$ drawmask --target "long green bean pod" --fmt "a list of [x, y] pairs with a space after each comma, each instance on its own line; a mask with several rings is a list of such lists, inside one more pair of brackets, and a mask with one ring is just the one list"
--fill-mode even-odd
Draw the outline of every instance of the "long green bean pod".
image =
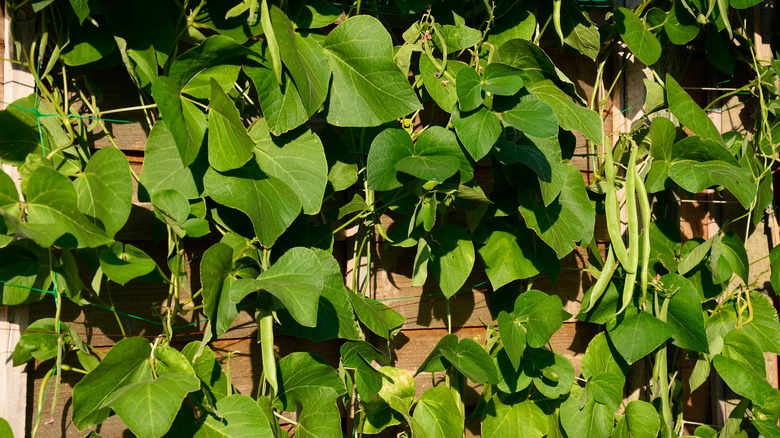
[[278, 44], [272, 25], [270, 14], [267, 2], [267, 0], [263, 0], [261, 3], [261, 14], [260, 18], [261, 24], [268, 46], [269, 53], [271, 58], [273, 68], [278, 84], [282, 86], [282, 62]]
[[626, 178], [626, 185], [625, 187], [628, 231], [628, 263], [625, 267], [627, 274], [625, 279], [622, 297], [622, 304], [618, 314], [623, 312], [627, 306], [631, 303], [635, 287], [639, 257], [639, 229], [636, 196], [637, 177], [636, 164], [636, 146], [631, 149]]
[[588, 306], [581, 313], [587, 313], [594, 307], [596, 302], [603, 294], [606, 290], [616, 268], [616, 261], [614, 256], [612, 247], [610, 247], [607, 253], [607, 257], [604, 263], [603, 268], [596, 282], [591, 290]]
[[642, 247], [640, 264], [641, 268], [640, 274], [641, 296], [641, 301], [644, 302], [647, 291], [648, 283], [649, 264], [650, 254], [650, 207], [648, 195], [645, 187], [636, 167], [633, 167], [635, 174], [636, 192], [639, 205], [640, 213], [642, 217], [642, 226], [641, 235]]
[[257, 309], [256, 317], [257, 321], [261, 346], [261, 358], [263, 369], [263, 374], [265, 379], [269, 384], [273, 390], [274, 395], [278, 394], [278, 386], [273, 339], [273, 316], [270, 308], [265, 307]]
[[620, 227], [620, 214], [615, 187], [615, 170], [611, 151], [607, 150], [605, 158], [605, 167], [606, 187], [605, 210], [608, 234], [611, 242], [611, 246], [618, 261], [626, 268], [628, 264], [628, 254], [622, 238]]

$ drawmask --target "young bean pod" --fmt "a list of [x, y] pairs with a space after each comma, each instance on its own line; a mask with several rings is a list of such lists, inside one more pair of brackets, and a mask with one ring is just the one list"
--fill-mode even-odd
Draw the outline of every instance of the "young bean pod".
[[261, 24], [268, 48], [272, 63], [273, 68], [278, 84], [282, 86], [282, 63], [279, 46], [273, 29], [267, 0], [262, 0], [261, 5], [261, 16], [260, 18]]
[[610, 247], [607, 253], [607, 257], [604, 263], [603, 268], [596, 282], [591, 290], [588, 305], [581, 313], [587, 313], [594, 307], [596, 302], [603, 294], [606, 290], [616, 268], [616, 261], [614, 256], [612, 247]]
[[627, 169], [625, 190], [626, 194], [627, 223], [628, 227], [628, 264], [624, 267], [627, 273], [625, 280], [622, 298], [622, 304], [618, 314], [622, 312], [631, 302], [634, 293], [639, 257], [639, 228], [636, 197], [637, 176], [636, 165], [636, 147], [632, 147]]
[[611, 151], [607, 151], [605, 159], [606, 192], [605, 205], [605, 211], [608, 234], [611, 242], [611, 246], [617, 259], [624, 268], [628, 266], [628, 254], [622, 238], [620, 227], [620, 214], [615, 187], [615, 170]]
[[270, 308], [259, 308], [256, 315], [261, 347], [261, 358], [263, 369], [263, 374], [266, 381], [271, 387], [274, 395], [278, 394], [278, 386], [275, 355], [273, 341], [273, 316]]

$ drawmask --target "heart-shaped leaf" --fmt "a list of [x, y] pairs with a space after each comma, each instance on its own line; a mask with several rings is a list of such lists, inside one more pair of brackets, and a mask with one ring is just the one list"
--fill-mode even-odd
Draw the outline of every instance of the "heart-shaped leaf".
[[[421, 108], [420, 104], [404, 74], [397, 69], [393, 57], [393, 50], [391, 37], [378, 19], [365, 15], [348, 18], [328, 34], [322, 45], [328, 56], [333, 73], [327, 110], [328, 121], [337, 126], [375, 126], [411, 113]], [[356, 93], [360, 95], [362, 99], [352, 99]]]
[[455, 346], [441, 347], [441, 352], [445, 359], [473, 382], [482, 384], [489, 383], [496, 384], [499, 380], [498, 372], [492, 359], [482, 346], [481, 346], [471, 339], [467, 338], [462, 340]]
[[89, 160], [83, 174], [78, 177], [73, 183], [77, 192], [79, 210], [87, 216], [93, 224], [103, 229], [109, 237], [113, 237], [124, 225], [129, 216], [132, 202], [133, 185], [128, 162], [124, 155], [120, 150], [112, 148], [104, 148], [97, 151]]

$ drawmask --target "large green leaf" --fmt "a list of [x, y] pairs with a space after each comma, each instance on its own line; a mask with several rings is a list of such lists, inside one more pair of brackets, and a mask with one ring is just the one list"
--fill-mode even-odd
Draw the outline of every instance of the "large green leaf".
[[661, 277], [660, 282], [666, 290], [675, 292], [669, 300], [667, 322], [674, 330], [673, 343], [679, 347], [708, 354], [709, 350], [699, 295], [693, 284], [683, 276], [676, 274], [668, 274]]
[[363, 432], [373, 434], [378, 433], [391, 425], [400, 424], [408, 415], [415, 398], [416, 383], [413, 374], [405, 369], [386, 366], [379, 368], [382, 378], [382, 386], [378, 394], [374, 399], [363, 402], [366, 418]]
[[200, 382], [197, 377], [183, 373], [172, 373], [161, 376], [155, 380], [140, 382], [128, 385], [114, 392], [109, 399], [104, 402], [104, 406], [110, 406], [122, 420], [125, 425], [137, 436], [152, 437], [161, 437], [169, 430], [185, 396], [190, 392], [200, 389]]
[[18, 204], [19, 200], [19, 196], [18, 189], [12, 178], [4, 171], [0, 173], [0, 209], [5, 209], [11, 206]]
[[73, 389], [73, 424], [81, 430], [94, 425], [102, 423], [109, 415], [112, 409], [104, 404], [114, 392], [130, 384], [151, 379], [151, 373], [148, 367], [148, 361], [151, 351], [151, 347], [148, 340], [141, 338], [125, 338], [113, 346], [97, 367], [79, 381]]
[[536, 30], [536, 18], [532, 12], [528, 11], [520, 7], [517, 11], [513, 10], [511, 14], [505, 14], [497, 16], [493, 26], [488, 35], [488, 41], [498, 49], [506, 42], [514, 39], [531, 40]]
[[264, 117], [269, 129], [276, 135], [280, 135], [301, 125], [309, 118], [305, 107], [290, 75], [285, 71], [282, 75], [282, 85], [277, 80], [276, 75], [270, 63], [270, 55], [266, 55], [266, 63], [259, 67], [244, 66], [243, 70], [253, 82], [257, 91], [260, 104]]
[[655, 193], [669, 187], [667, 183], [669, 168], [671, 164], [671, 153], [674, 143], [676, 135], [676, 129], [673, 123], [670, 119], [663, 117], [655, 117], [652, 122], [647, 137], [650, 141], [650, 154], [652, 157], [652, 165], [646, 177], [645, 187], [649, 193]]
[[449, 224], [432, 230], [430, 242], [432, 256], [429, 266], [440, 287], [442, 292], [448, 299], [458, 292], [465, 283], [472, 270], [475, 259], [474, 246], [468, 233], [462, 228], [456, 225]]
[[305, 37], [294, 31], [294, 26], [283, 12], [273, 5], [270, 10], [271, 20], [283, 62], [289, 71], [308, 117], [318, 110], [326, 98], [331, 74], [331, 70], [326, 56], [322, 48], [313, 38]]
[[485, 268], [486, 273], [494, 291], [515, 280], [529, 278], [539, 273], [533, 262], [533, 254], [528, 253], [528, 249], [521, 246], [516, 235], [506, 228], [499, 225], [495, 224], [483, 246], [479, 248], [478, 252]]
[[364, 341], [348, 342], [343, 344], [340, 349], [341, 357], [343, 365], [347, 368], [354, 369], [355, 383], [356, 387], [361, 398], [368, 400], [373, 399], [382, 388], [382, 376], [372, 365], [374, 361], [380, 364], [388, 363], [389, 359], [375, 347], [369, 343]]
[[618, 411], [620, 404], [623, 399], [623, 387], [625, 383], [625, 376], [612, 372], [605, 372], [592, 376], [587, 382], [586, 389], [588, 396], [598, 402], [607, 406], [614, 411]]
[[229, 329], [230, 325], [238, 314], [238, 310], [236, 306], [237, 301], [231, 300], [230, 289], [231, 283], [225, 281], [233, 269], [233, 250], [229, 245], [222, 243], [216, 243], [204, 252], [200, 265], [200, 275], [202, 287], [203, 305], [203, 313], [209, 318], [218, 338]]
[[741, 327], [743, 331], [749, 335], [759, 346], [763, 352], [770, 352], [776, 354], [780, 354], [780, 323], [777, 312], [765, 296], [757, 292], [751, 292], [750, 297], [752, 308], [752, 318], [749, 323], [745, 324]]
[[519, 99], [514, 106], [501, 112], [502, 120], [510, 126], [529, 135], [536, 137], [550, 137], [557, 136], [558, 130], [558, 121], [552, 107], [534, 95], [526, 95]]
[[89, 160], [83, 174], [78, 177], [73, 183], [77, 191], [79, 210], [85, 214], [95, 225], [105, 230], [106, 234], [111, 237], [122, 228], [129, 216], [132, 202], [133, 184], [128, 161], [120, 150], [112, 148], [104, 148], [97, 151]]
[[667, 74], [665, 80], [667, 99], [669, 106], [669, 110], [680, 122], [685, 127], [695, 134], [707, 140], [711, 140], [719, 144], [723, 143], [722, 137], [713, 123], [709, 118], [704, 110], [700, 107], [694, 101], [672, 76]]
[[[458, 104], [457, 88], [446, 79], [447, 76], [442, 76], [439, 70], [431, 61], [427, 56], [421, 56], [419, 60], [419, 66], [420, 74], [425, 89], [436, 104], [444, 111], [449, 113]], [[471, 68], [465, 62], [454, 60], [449, 60], [444, 73], [456, 78], [459, 71], [465, 68]]]
[[547, 435], [549, 428], [546, 416], [542, 410], [531, 400], [527, 400], [509, 405], [502, 402], [499, 397], [495, 396], [489, 401], [484, 412], [481, 427], [482, 436], [486, 438], [495, 438], [513, 436], [533, 438], [540, 438]]
[[676, 1], [667, 13], [667, 17], [663, 24], [664, 30], [669, 39], [673, 44], [680, 45], [686, 44], [693, 40], [699, 33], [699, 25], [696, 20], [686, 8], [684, 2], [680, 1]]
[[735, 232], [730, 232], [719, 236], [713, 240], [710, 257], [710, 263], [715, 282], [719, 283], [730, 280], [733, 274], [736, 274], [748, 285], [750, 276], [749, 267], [749, 261], [745, 246]]
[[222, 89], [216, 80], [212, 79], [208, 120], [208, 154], [209, 164], [218, 171], [223, 172], [239, 168], [252, 158], [254, 143], [244, 127], [239, 112], [234, 103]]
[[565, 179], [558, 199], [547, 206], [528, 191], [521, 193], [519, 210], [525, 220], [528, 227], [534, 230], [541, 239], [555, 251], [560, 260], [574, 250], [576, 242], [589, 242], [592, 237], [595, 224], [595, 212], [589, 199], [579, 170], [573, 166], [567, 165]]
[[425, 391], [420, 397], [415, 407], [412, 417], [414, 421], [412, 425], [415, 435], [423, 435], [430, 438], [445, 438], [462, 436], [464, 429], [465, 418], [463, 412], [460, 408], [460, 395], [453, 389], [442, 386], [435, 386]]
[[526, 77], [523, 71], [511, 66], [494, 62], [484, 67], [482, 89], [487, 92], [503, 96], [510, 96], [515, 94], [521, 89], [525, 82]]
[[337, 7], [324, 0], [312, 0], [304, 3], [294, 3], [288, 5], [288, 13], [290, 18], [298, 28], [307, 29], [318, 29], [334, 23], [342, 15], [343, 11]]
[[[21, 109], [29, 106], [22, 103], [28, 103], [20, 99], [9, 105], [7, 109], [0, 111], [0, 162], [17, 166], [23, 164], [27, 155], [33, 153], [40, 153], [41, 149], [39, 136], [35, 120], [29, 120]], [[16, 106], [20, 107], [15, 112]]]
[[530, 82], [539, 82], [548, 79], [557, 83], [560, 85], [565, 84], [567, 94], [574, 93], [574, 87], [572, 83], [559, 72], [549, 57], [540, 47], [529, 40], [523, 39], [512, 39], [502, 45], [494, 58], [494, 62], [499, 62], [517, 69], [521, 71], [528, 78]]
[[461, 111], [467, 112], [475, 110], [482, 104], [484, 99], [481, 82], [482, 80], [476, 70], [469, 68], [459, 69], [457, 74], [456, 93]]
[[730, 359], [736, 360], [759, 375], [765, 375], [766, 369], [763, 353], [757, 343], [752, 339], [748, 333], [741, 329], [732, 329], [723, 339], [722, 355]]
[[42, 362], [57, 357], [58, 351], [58, 340], [60, 336], [54, 318], [44, 318], [35, 321], [28, 326], [20, 337], [13, 351], [12, 360], [14, 366], [19, 366], [33, 359]]
[[626, 44], [635, 56], [641, 61], [649, 66], [657, 62], [661, 55], [662, 51], [661, 45], [659, 41], [637, 16], [633, 11], [625, 8], [618, 8], [615, 12], [615, 23], [618, 31]]
[[216, 80], [223, 91], [232, 89], [242, 63], [248, 57], [256, 56], [252, 51], [242, 46], [232, 39], [219, 35], [214, 35], [205, 39], [202, 43], [180, 55], [171, 65], [169, 71], [169, 76], [174, 85], [184, 93], [198, 99], [204, 99], [209, 97], [211, 93], [210, 79]]
[[606, 373], [611, 373], [624, 376], [628, 371], [628, 367], [621, 359], [619, 355], [614, 354], [609, 344], [606, 334], [602, 332], [597, 335], [590, 342], [582, 359], [581, 366], [583, 377], [590, 379], [591, 377]]
[[528, 345], [533, 348], [541, 348], [547, 343], [553, 334], [563, 326], [563, 322], [562, 303], [559, 297], [555, 295], [550, 295], [538, 290], [530, 290], [521, 294], [516, 300], [514, 306], [514, 315], [517, 320], [522, 322], [526, 328]]
[[628, 316], [615, 327], [608, 331], [608, 335], [614, 346], [623, 358], [630, 364], [649, 354], [669, 338], [674, 335], [674, 330], [669, 326], [646, 312], [638, 312], [638, 313]]
[[[310, 353], [299, 352], [290, 354], [280, 360], [278, 369], [280, 386], [279, 393], [274, 403], [284, 411], [294, 411], [298, 403], [302, 404], [305, 408], [312, 395], [322, 389], [330, 389], [336, 396], [346, 393], [345, 385], [335, 369], [324, 363], [322, 359]], [[335, 402], [335, 395], [332, 400]]]
[[514, 394], [524, 390], [532, 384], [534, 371], [533, 366], [526, 360], [522, 361], [519, 367], [515, 368], [507, 354], [506, 350], [499, 350], [496, 359], [496, 363], [499, 370], [500, 381], [496, 387], [502, 392], [510, 394]]
[[221, 416], [221, 420], [209, 414], [194, 436], [198, 438], [246, 438], [264, 436], [274, 436], [273, 431], [258, 402], [245, 395], [239, 394], [234, 394], [217, 401], [216, 410]]
[[772, 387], [767, 381], [764, 373], [760, 373], [751, 367], [745, 365], [742, 361], [730, 358], [723, 355], [714, 355], [712, 363], [720, 376], [729, 387], [737, 394], [747, 398], [760, 405], [764, 403], [771, 393]]
[[78, 210], [78, 196], [76, 190], [69, 179], [52, 168], [42, 166], [34, 170], [27, 180], [26, 194], [27, 206], [27, 222], [19, 225], [23, 233], [30, 237], [43, 247], [50, 247], [56, 243], [63, 247], [95, 247], [113, 242], [111, 238]]
[[570, 392], [575, 382], [574, 368], [570, 360], [564, 356], [558, 353], [554, 353], [546, 349], [538, 348], [530, 348], [525, 354], [528, 360], [535, 369], [527, 373], [532, 376], [534, 385], [541, 394], [550, 399], [556, 399]]
[[458, 138], [475, 161], [478, 161], [483, 158], [491, 151], [493, 146], [499, 138], [502, 132], [501, 124], [498, 117], [491, 111], [484, 107], [480, 107], [478, 110], [468, 113], [462, 113], [456, 109], [452, 110], [452, 122], [455, 128]]
[[42, 291], [48, 288], [51, 283], [49, 267], [49, 257], [48, 250], [40, 247], [27, 239], [12, 242], [0, 250], [0, 259], [5, 260], [0, 266], [0, 305], [15, 305], [37, 301], [44, 295]]
[[625, 417], [627, 421], [629, 433], [632, 437], [641, 438], [652, 438], [656, 437], [660, 429], [660, 419], [655, 407], [649, 403], [641, 400], [633, 400], [625, 407]]
[[306, 327], [299, 324], [294, 320], [287, 309], [277, 309], [277, 316], [281, 324], [281, 329], [286, 333], [315, 341], [321, 341], [339, 338], [353, 340], [357, 340], [359, 336], [355, 323], [355, 316], [348, 296], [349, 292], [344, 285], [344, 280], [338, 263], [328, 251], [315, 250], [322, 268], [324, 285], [317, 309], [317, 323], [315, 327]]
[[433, 126], [428, 128], [420, 134], [409, 155], [395, 163], [395, 169], [424, 180], [442, 182], [460, 170], [460, 158], [461, 152], [454, 132], [438, 126]]
[[[463, 24], [453, 25], [446, 25], [442, 26], [437, 23], [434, 30], [440, 34], [449, 53], [457, 52], [476, 45], [480, 43], [482, 35], [481, 31], [467, 26]], [[438, 38], [434, 37], [434, 40], [438, 46], [439, 44]]]
[[[337, 126], [375, 126], [409, 114], [422, 108], [406, 77], [395, 65], [391, 38], [380, 21], [370, 16], [362, 15], [349, 18], [330, 32], [323, 42], [323, 47], [328, 55], [333, 73], [327, 110], [328, 121]], [[357, 93], [361, 99], [354, 98]]]
[[519, 368], [521, 358], [526, 346], [526, 333], [520, 322], [512, 315], [502, 310], [497, 317], [497, 323], [502, 344], [505, 352], [515, 370]]
[[600, 51], [600, 38], [598, 26], [591, 21], [587, 11], [584, 10], [577, 2], [571, 1], [563, 1], [561, 5], [561, 12], [560, 25], [563, 35], [563, 41], [568, 45], [575, 49], [580, 53], [595, 61]]
[[194, 108], [194, 104], [182, 98], [180, 89], [170, 77], [160, 76], [155, 79], [152, 84], [152, 95], [157, 103], [161, 116], [174, 140], [182, 162], [186, 168], [197, 158], [206, 130], [194, 129], [199, 125], [193, 121], [203, 117], [199, 110]]
[[144, 159], [140, 177], [140, 181], [148, 193], [163, 190], [176, 190], [189, 200], [199, 197], [200, 191], [190, 168], [184, 166], [180, 155], [177, 149], [175, 139], [163, 120], [158, 120], [151, 129], [144, 151]]
[[154, 270], [157, 266], [154, 260], [150, 257], [142, 250], [130, 244], [123, 244], [120, 242], [115, 242], [107, 248], [100, 252], [100, 266], [104, 274], [111, 280], [121, 285], [124, 285], [131, 280], [148, 274]]
[[449, 346], [441, 348], [441, 352], [445, 359], [473, 382], [482, 384], [489, 383], [496, 384], [500, 380], [494, 362], [485, 349], [472, 339], [466, 338], [460, 341], [456, 346]]
[[271, 138], [265, 124], [261, 119], [250, 130], [250, 134], [256, 143], [255, 152], [257, 163], [265, 173], [284, 182], [296, 193], [302, 204], [304, 213], [310, 215], [318, 213], [321, 207], [328, 180], [328, 167], [323, 145], [317, 135], [310, 131], [303, 131], [296, 136]]
[[366, 167], [366, 175], [368, 187], [373, 190], [390, 190], [403, 186], [397, 179], [395, 164], [404, 158], [410, 155], [414, 146], [411, 138], [405, 130], [399, 129], [389, 128], [380, 132], [374, 139], [369, 150]]
[[72, 66], [82, 66], [93, 63], [105, 58], [109, 58], [116, 48], [116, 45], [112, 33], [107, 27], [103, 26], [99, 27], [91, 25], [76, 27], [69, 33], [68, 44], [63, 47], [59, 55], [60, 60], [67, 65]]
[[240, 302], [242, 298], [253, 291], [266, 290], [278, 299], [290, 313], [297, 322], [308, 327], [314, 327], [317, 322], [317, 310], [320, 295], [323, 289], [323, 271], [317, 254], [314, 250], [304, 247], [297, 247], [289, 250], [256, 279], [239, 279], [231, 292], [231, 300], [236, 303]]
[[208, 195], [218, 203], [241, 211], [248, 215], [251, 221], [258, 239], [263, 246], [270, 247], [283, 232], [291, 225], [293, 221], [300, 213], [302, 206], [298, 197], [292, 189], [279, 179], [272, 178], [262, 171], [253, 159], [248, 164], [239, 169], [223, 173], [210, 169], [206, 173], [204, 179], [204, 187]]
[[756, 186], [750, 170], [740, 166], [729, 152], [718, 143], [714, 141], [692, 136], [677, 142], [672, 149], [672, 158], [669, 176], [682, 188], [692, 193], [696, 193], [708, 187], [721, 185], [730, 191], [740, 202], [745, 208], [749, 207], [756, 195]]
[[298, 419], [298, 423], [295, 433], [295, 438], [342, 438], [341, 418], [336, 400], [340, 394], [332, 388], [319, 388], [308, 393], [306, 400], [301, 402], [303, 409]]
[[572, 395], [561, 405], [559, 417], [562, 426], [568, 436], [573, 437], [606, 438], [610, 436], [614, 426], [614, 414], [612, 410], [605, 405], [599, 403], [594, 400], [583, 400], [584, 395], [582, 390], [575, 386], [576, 390], [572, 390]]
[[601, 143], [603, 138], [603, 124], [601, 119], [597, 113], [585, 107], [575, 104], [573, 100], [562, 91], [551, 80], [544, 80], [527, 85], [528, 90], [541, 100], [550, 106], [553, 110], [561, 127], [567, 130], [576, 130], [580, 132], [590, 141], [596, 143]]
[[431, 350], [431, 351], [423, 362], [418, 368], [415, 374], [419, 374], [423, 372], [436, 372], [443, 371], [450, 365], [445, 361], [443, 359], [443, 355], [441, 351], [444, 348], [455, 349], [458, 344], [458, 336], [450, 333], [442, 337]]
[[359, 320], [372, 332], [384, 338], [389, 340], [398, 333], [405, 322], [406, 318], [391, 308], [380, 302], [370, 299], [366, 299], [348, 290], [347, 295]]
[[567, 180], [568, 170], [569, 165], [562, 163], [561, 150], [557, 136], [546, 138], [540, 138], [530, 137], [526, 135], [516, 143], [502, 140], [498, 142], [496, 156], [502, 164], [509, 165], [517, 163], [521, 163], [529, 168], [536, 174], [539, 184], [544, 205], [547, 206], [557, 198]]

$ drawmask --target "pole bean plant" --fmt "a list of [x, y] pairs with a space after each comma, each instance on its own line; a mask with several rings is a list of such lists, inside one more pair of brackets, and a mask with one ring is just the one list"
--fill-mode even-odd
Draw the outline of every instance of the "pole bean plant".
[[[259, 436], [334, 437], [385, 434], [410, 437], [461, 437], [467, 428], [486, 437], [668, 437], [694, 432], [700, 437], [779, 437], [780, 391], [766, 378], [765, 353], [780, 354], [780, 323], [766, 292], [780, 289], [780, 270], [771, 271], [771, 289], [759, 281], [744, 242], [759, 222], [774, 222], [772, 170], [780, 145], [779, 59], [761, 59], [754, 39], [760, 0], [643, 0], [630, 9], [603, 2], [564, 0], [379, 1], [342, 4], [320, 0], [7, 0], [7, 9], [14, 22], [16, 58], [4, 60], [30, 72], [36, 91], [0, 111], [0, 162], [17, 168], [20, 182], [0, 172], [0, 299], [3, 306], [49, 301], [53, 315], [30, 323], [12, 354], [15, 366], [33, 361], [46, 375], [30, 427], [34, 436], [64, 374], [81, 376], [73, 388], [69, 421], [85, 434], [115, 414], [136, 436]], [[456, 336], [448, 313], [445, 334], [416, 371], [395, 367], [386, 343], [398, 333], [405, 318], [370, 296], [371, 270], [345, 277], [333, 253], [334, 238], [351, 229], [352, 266], [370, 266], [373, 244], [409, 248], [414, 257], [412, 285], [433, 284], [446, 301], [462, 290], [476, 264], [485, 268], [495, 312], [481, 341]], [[168, 286], [157, 339], [126, 336], [109, 349], [93, 349], [62, 316], [62, 308], [109, 304], [127, 282], [160, 281]], [[138, 104], [120, 111], [141, 113], [148, 131], [141, 171], [134, 171], [106, 123], [116, 110], [101, 110], [105, 97], [91, 79], [117, 67], [130, 78]], [[262, 373], [256, 394], [237, 393], [228, 364], [211, 347], [243, 311], [255, 315]], [[678, 202], [713, 187], [714, 196], [740, 205], [707, 240], [681, 238]], [[592, 279], [576, 315], [567, 314], [558, 295], [533, 288], [535, 278], [557, 279], [562, 259], [577, 250], [590, 253], [585, 271]], [[164, 229], [167, 261], [156, 260], [121, 237], [135, 197], [151, 207], [156, 227]], [[644, 101], [630, 103], [644, 112], [629, 129], [609, 125], [611, 98], [629, 66], [646, 72]], [[716, 376], [731, 394], [724, 425], [691, 423], [683, 393], [709, 390]], [[549, 339], [569, 318], [598, 326], [576, 374], [569, 358], [553, 350]], [[312, 353], [276, 354], [274, 336], [283, 333], [314, 341], [341, 339], [339, 364], [329, 364]], [[720, 133], [707, 114], [735, 96], [746, 103], [742, 130]], [[578, 57], [597, 73], [587, 96], [553, 62], [554, 54]], [[695, 99], [680, 83], [692, 68], [729, 81], [729, 88]], [[203, 339], [183, 346], [172, 344], [179, 319], [207, 318]], [[572, 162], [575, 142], [587, 142], [593, 177], [587, 182]], [[436, 372], [437, 384], [419, 394], [414, 377]], [[187, 250], [197, 240], [211, 245], [193, 262]], [[467, 387], [479, 388], [476, 406], [464, 405]], [[594, 238], [598, 218], [606, 226], [609, 243]], [[94, 148], [95, 132], [108, 139], [108, 146]], [[780, 268], [780, 249], [767, 257]]]

